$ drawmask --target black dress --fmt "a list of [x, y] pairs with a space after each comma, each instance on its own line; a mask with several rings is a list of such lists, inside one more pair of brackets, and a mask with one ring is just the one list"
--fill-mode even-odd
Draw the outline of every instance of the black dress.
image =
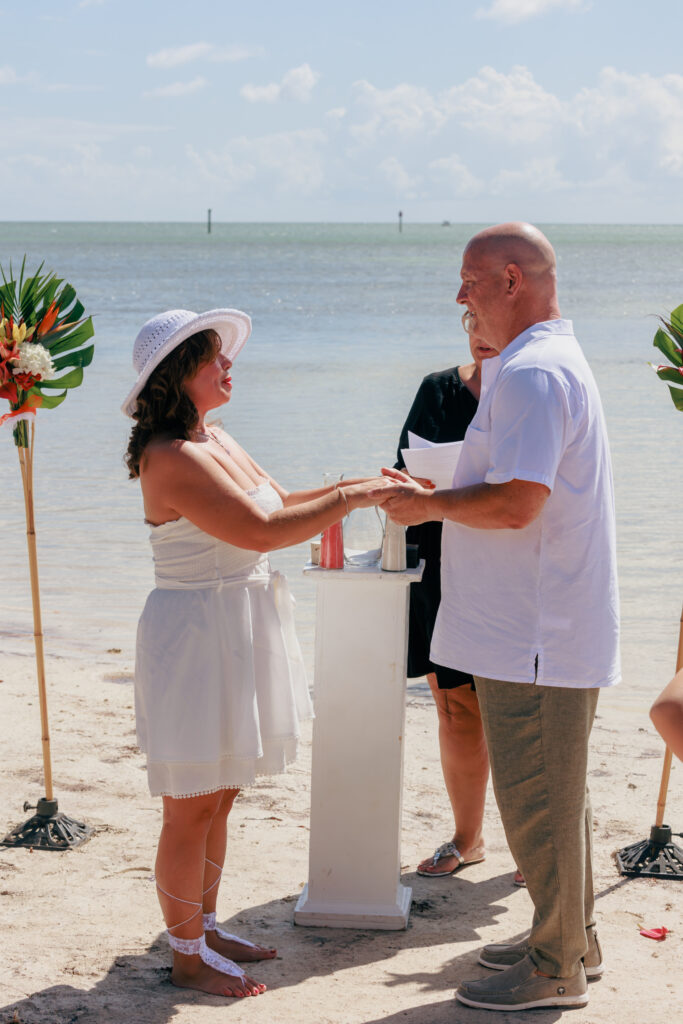
[[[473, 684], [472, 675], [442, 666], [434, 665], [429, 658], [431, 640], [441, 596], [440, 577], [442, 522], [429, 522], [407, 528], [407, 543], [418, 545], [419, 557], [426, 561], [422, 581], [410, 586], [408, 677], [413, 678], [435, 671], [439, 689], [450, 689], [463, 684]], [[443, 443], [463, 440], [466, 431], [477, 409], [478, 402], [460, 379], [458, 367], [448, 369], [430, 374], [424, 378], [416, 395], [400, 436], [396, 468], [405, 468], [400, 449], [409, 447], [408, 430], [430, 441]]]

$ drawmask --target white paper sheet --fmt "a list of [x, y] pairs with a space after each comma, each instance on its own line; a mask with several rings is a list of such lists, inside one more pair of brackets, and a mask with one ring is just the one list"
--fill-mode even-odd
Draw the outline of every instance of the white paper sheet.
[[447, 442], [443, 443], [433, 442], [422, 437], [408, 430], [409, 450], [431, 448], [451, 448], [462, 444], [462, 442]]
[[409, 431], [409, 449], [401, 449], [401, 454], [407, 469], [411, 476], [429, 479], [435, 484], [437, 490], [442, 489], [451, 489], [455, 470], [462, 447], [463, 442], [437, 443], [431, 442]]

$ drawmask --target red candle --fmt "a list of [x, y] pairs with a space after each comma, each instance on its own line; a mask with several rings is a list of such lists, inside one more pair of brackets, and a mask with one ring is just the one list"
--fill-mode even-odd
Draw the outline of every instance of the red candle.
[[344, 554], [342, 524], [341, 522], [337, 522], [323, 531], [321, 539], [320, 562], [320, 566], [327, 569], [343, 569], [344, 565]]

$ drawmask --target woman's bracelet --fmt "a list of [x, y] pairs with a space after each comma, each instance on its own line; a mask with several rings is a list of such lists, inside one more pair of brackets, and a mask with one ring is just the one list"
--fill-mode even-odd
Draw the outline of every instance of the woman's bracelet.
[[339, 491], [343, 498], [345, 503], [346, 509], [346, 515], [349, 516], [350, 512], [347, 498], [344, 491], [340, 486], [338, 481], [335, 485], [335, 490], [339, 490]]

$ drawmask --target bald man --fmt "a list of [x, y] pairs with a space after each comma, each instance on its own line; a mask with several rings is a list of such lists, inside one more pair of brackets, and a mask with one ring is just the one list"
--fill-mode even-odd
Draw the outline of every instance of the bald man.
[[466, 1005], [495, 1010], [580, 1006], [588, 1002], [587, 978], [602, 974], [602, 955], [595, 931], [591, 860], [592, 819], [586, 781], [588, 743], [600, 688], [619, 682], [618, 619], [613, 488], [608, 442], [598, 389], [568, 320], [561, 318], [557, 296], [555, 254], [545, 235], [529, 224], [512, 223], [495, 226], [475, 235], [464, 250], [458, 302], [467, 307], [469, 324], [500, 354], [483, 363], [480, 406], [466, 434], [451, 490], [430, 492], [393, 469], [394, 489], [380, 496], [390, 517], [404, 525], [443, 518], [441, 603], [432, 642], [431, 661], [474, 675], [490, 756], [494, 789], [511, 851], [525, 878], [535, 909], [531, 932], [523, 942], [483, 947], [479, 963], [502, 973], [460, 985], [455, 996]]

